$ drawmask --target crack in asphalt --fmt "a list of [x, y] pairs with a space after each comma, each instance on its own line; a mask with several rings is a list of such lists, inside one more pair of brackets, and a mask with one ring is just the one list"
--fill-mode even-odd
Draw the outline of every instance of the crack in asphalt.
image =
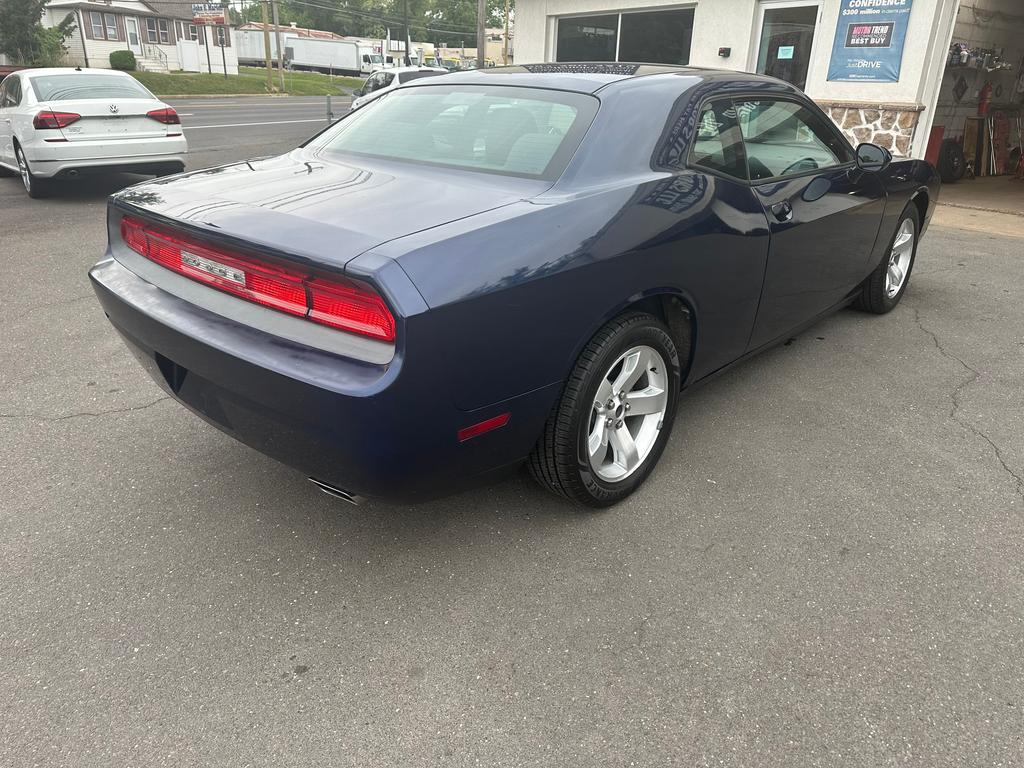
[[916, 324], [921, 331], [931, 338], [934, 346], [941, 355], [959, 364], [969, 375], [956, 386], [951, 394], [952, 405], [949, 414], [949, 418], [986, 442], [991, 448], [997, 460], [1006, 474], [1015, 481], [1016, 493], [1024, 501], [1024, 476], [1015, 471], [1007, 462], [1000, 447], [982, 430], [972, 423], [960, 417], [964, 391], [980, 378], [981, 373], [958, 356], [948, 351], [939, 340], [937, 334], [926, 327], [922, 322], [919, 309], [910, 305]]
[[15, 420], [19, 419], [46, 422], [58, 422], [81, 417], [102, 417], [114, 414], [128, 413], [145, 410], [171, 398], [167, 395], [142, 405], [94, 412], [77, 412], [60, 416], [47, 416], [36, 414], [12, 414], [0, 413], [0, 419]]

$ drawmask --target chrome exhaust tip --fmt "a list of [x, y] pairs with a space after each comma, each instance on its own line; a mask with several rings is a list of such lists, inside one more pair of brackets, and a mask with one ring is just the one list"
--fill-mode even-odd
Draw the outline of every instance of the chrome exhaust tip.
[[325, 482], [312, 477], [307, 478], [323, 492], [328, 495], [342, 500], [357, 506], [362, 503], [363, 498], [359, 496]]

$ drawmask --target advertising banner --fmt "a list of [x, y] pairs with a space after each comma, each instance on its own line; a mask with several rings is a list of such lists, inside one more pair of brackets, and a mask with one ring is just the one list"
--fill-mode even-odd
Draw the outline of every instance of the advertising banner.
[[202, 25], [223, 25], [227, 23], [226, 16], [226, 7], [218, 3], [192, 3], [193, 24]]
[[835, 81], [895, 82], [899, 80], [903, 49], [913, 0], [842, 0], [834, 40], [827, 80]]

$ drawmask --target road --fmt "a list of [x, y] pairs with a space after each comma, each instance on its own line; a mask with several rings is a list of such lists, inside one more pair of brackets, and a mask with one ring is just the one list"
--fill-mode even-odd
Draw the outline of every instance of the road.
[[[926, 236], [905, 302], [884, 318], [845, 311], [683, 397], [679, 420], [660, 467], [632, 500], [601, 514], [576, 514], [523, 478], [415, 508], [342, 504], [315, 490], [301, 475], [237, 444], [170, 401], [142, 372], [102, 315], [84, 275], [104, 250], [103, 197], [120, 182], [85, 181], [53, 201], [29, 201], [13, 179], [1, 179], [0, 384], [0, 659], [0, 764], [15, 766], [642, 766], [1008, 766], [1024, 762], [1024, 286], [1020, 237], [937, 226]], [[198, 164], [281, 151], [314, 131], [315, 105], [291, 101], [252, 111], [253, 101], [180, 103]]]

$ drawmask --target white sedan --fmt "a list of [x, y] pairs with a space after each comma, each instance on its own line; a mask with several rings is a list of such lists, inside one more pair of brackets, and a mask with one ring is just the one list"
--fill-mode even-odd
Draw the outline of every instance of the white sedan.
[[8, 75], [0, 85], [0, 169], [18, 173], [22, 178], [27, 193], [34, 198], [46, 196], [58, 180], [94, 173], [123, 172], [158, 175], [180, 172], [184, 169], [187, 144], [178, 116], [174, 109], [160, 101], [130, 74], [108, 70], [72, 68], [23, 69]]
[[361, 88], [357, 89], [353, 94], [356, 98], [352, 102], [351, 109], [355, 110], [378, 98], [387, 92], [407, 83], [417, 79], [447, 74], [447, 70], [435, 67], [413, 67], [399, 67], [375, 72], [368, 77]]

